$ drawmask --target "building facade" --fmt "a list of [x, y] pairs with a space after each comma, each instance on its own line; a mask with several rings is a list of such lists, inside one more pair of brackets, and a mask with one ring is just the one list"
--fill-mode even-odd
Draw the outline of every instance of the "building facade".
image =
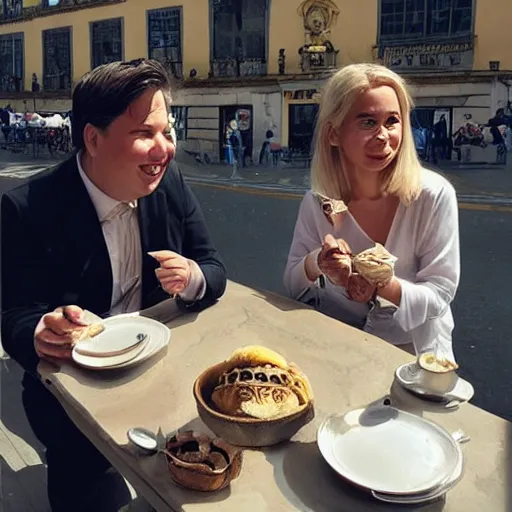
[[164, 62], [175, 81], [174, 108], [181, 147], [207, 161], [223, 160], [227, 126], [234, 119], [238, 120], [247, 156], [257, 162], [263, 142], [272, 130], [275, 142], [295, 153], [308, 153], [322, 86], [335, 68], [356, 62], [381, 62], [405, 76], [411, 85], [416, 105], [415, 118], [421, 126], [431, 126], [444, 114], [451, 132], [470, 118], [476, 123], [486, 123], [497, 109], [508, 106], [512, 81], [511, 35], [507, 25], [512, 16], [512, 2], [489, 0], [145, 0], [0, 0], [0, 106], [10, 103], [18, 111], [69, 111], [72, 86], [84, 73], [102, 63], [149, 56]]

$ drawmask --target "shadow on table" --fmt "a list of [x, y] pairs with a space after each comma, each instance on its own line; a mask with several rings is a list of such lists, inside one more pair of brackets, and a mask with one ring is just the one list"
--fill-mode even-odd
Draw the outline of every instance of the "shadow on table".
[[290, 442], [285, 452], [280, 446], [264, 450], [265, 456], [274, 468], [274, 478], [283, 495], [293, 507], [299, 510], [310, 509], [316, 512], [330, 512], [334, 510], [342, 512], [370, 512], [382, 510], [389, 511], [419, 510], [427, 512], [441, 512], [445, 505], [445, 498], [429, 504], [407, 506], [390, 504], [377, 501], [366, 492], [347, 483], [332, 470], [323, 459], [315, 442], [304, 443], [298, 442]]
[[252, 292], [253, 296], [264, 300], [278, 309], [285, 312], [298, 310], [305, 309], [313, 309], [312, 307], [292, 299], [288, 297], [283, 296], [270, 291], [257, 289], [256, 291]]

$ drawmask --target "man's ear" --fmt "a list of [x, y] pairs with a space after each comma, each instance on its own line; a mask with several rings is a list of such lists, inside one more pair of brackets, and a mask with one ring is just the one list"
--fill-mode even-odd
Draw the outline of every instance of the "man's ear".
[[329, 122], [326, 128], [327, 130], [327, 136], [329, 144], [336, 147], [340, 145], [340, 139], [339, 130], [337, 129]]
[[85, 146], [88, 152], [92, 157], [96, 156], [99, 143], [100, 143], [100, 136], [99, 129], [89, 123], [84, 127], [83, 137]]

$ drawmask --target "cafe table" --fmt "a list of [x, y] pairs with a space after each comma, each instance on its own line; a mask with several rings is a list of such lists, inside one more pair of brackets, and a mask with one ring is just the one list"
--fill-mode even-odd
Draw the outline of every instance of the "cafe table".
[[[344, 412], [378, 402], [390, 393], [396, 367], [413, 360], [413, 356], [373, 336], [345, 325], [295, 301], [230, 281], [225, 294], [217, 304], [199, 313], [178, 314], [173, 301], [167, 301], [141, 313], [167, 323], [171, 330], [171, 339], [167, 348], [139, 366], [124, 370], [92, 371], [68, 363], [57, 369], [47, 363], [40, 363], [39, 373], [46, 386], [53, 392], [77, 426], [157, 511], [231, 511], [235, 512], [292, 511], [358, 511], [412, 510], [408, 507], [380, 502], [342, 480], [323, 460], [316, 443], [316, 430], [328, 414]], [[236, 348], [254, 344], [264, 345], [278, 351], [289, 361], [295, 362], [309, 378], [314, 392], [315, 418], [298, 432], [289, 442], [263, 449], [245, 449], [241, 474], [228, 488], [212, 494], [181, 489], [170, 479], [164, 454], [144, 455], [128, 441], [126, 431], [135, 425], [166, 434], [178, 430], [193, 430], [211, 433], [199, 418], [192, 392], [194, 380], [207, 367], [228, 357]], [[451, 412], [421, 405], [418, 399], [413, 412], [437, 423], [450, 432], [462, 429], [472, 440], [461, 446], [465, 459], [464, 478], [439, 502], [417, 506], [413, 510], [510, 512], [512, 508], [512, 431], [510, 423], [468, 403]]]

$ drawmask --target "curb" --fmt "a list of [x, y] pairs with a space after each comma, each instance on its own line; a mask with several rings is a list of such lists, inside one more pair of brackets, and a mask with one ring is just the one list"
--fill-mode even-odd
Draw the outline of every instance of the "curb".
[[308, 187], [282, 185], [271, 183], [256, 183], [243, 179], [232, 179], [218, 178], [190, 176], [184, 175], [186, 180], [191, 183], [200, 184], [236, 189], [242, 191], [246, 189], [257, 190], [275, 191], [281, 195], [286, 194], [295, 195], [299, 194], [303, 195], [306, 191]]
[[457, 194], [457, 197], [460, 202], [475, 204], [489, 205], [504, 206], [512, 206], [512, 196], [508, 196], [469, 194]]
[[[184, 175], [187, 181], [194, 184], [210, 186], [214, 188], [227, 189], [233, 189], [242, 192], [246, 191], [250, 192], [263, 191], [269, 195], [273, 193], [279, 196], [290, 196], [290, 198], [302, 197], [308, 189], [306, 186], [292, 186], [276, 184], [256, 183], [241, 179], [234, 180], [222, 178], [214, 178], [210, 176], [190, 176]], [[494, 206], [512, 206], [512, 196], [500, 194], [477, 194], [457, 193], [458, 201], [464, 203]]]

